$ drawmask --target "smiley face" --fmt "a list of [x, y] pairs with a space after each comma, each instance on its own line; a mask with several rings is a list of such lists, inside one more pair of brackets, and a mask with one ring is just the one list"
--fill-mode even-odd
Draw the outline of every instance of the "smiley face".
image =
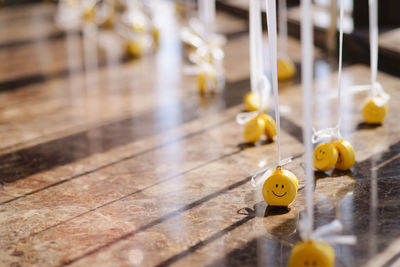
[[287, 80], [293, 77], [296, 71], [295, 66], [292, 61], [291, 61], [288, 59], [278, 59], [277, 64], [277, 68], [278, 80], [281, 81]]
[[314, 167], [319, 170], [323, 171], [327, 171], [333, 168], [335, 165], [337, 161], [338, 157], [338, 152], [334, 145], [331, 143], [320, 143], [314, 150], [313, 157]]
[[265, 131], [265, 123], [263, 119], [261, 117], [257, 116], [248, 121], [245, 126], [243, 135], [244, 139], [248, 142], [254, 143], [261, 139]]
[[277, 168], [265, 181], [263, 185], [262, 192], [263, 197], [266, 203], [272, 206], [283, 206], [288, 207], [295, 199], [297, 194], [298, 186], [298, 180], [296, 176], [290, 171]]
[[297, 244], [293, 247], [289, 261], [289, 267], [333, 267], [334, 265], [335, 253], [332, 247], [326, 244], [320, 242], [312, 241], [305, 241]]
[[277, 134], [277, 130], [276, 125], [274, 119], [270, 116], [266, 114], [263, 113], [263, 114], [258, 115], [264, 120], [265, 124], [265, 133], [266, 137], [270, 140], [274, 140], [273, 139]]
[[340, 141], [333, 143], [338, 152], [338, 159], [336, 163], [335, 168], [342, 170], [347, 170], [353, 167], [355, 163], [355, 153], [353, 148], [351, 144], [347, 141], [342, 139]]
[[252, 112], [250, 111], [255, 111], [260, 109], [260, 98], [258, 94], [253, 92], [250, 92], [246, 94], [244, 98], [244, 103], [247, 111]]
[[377, 105], [373, 99], [372, 98], [368, 98], [368, 99], [364, 106], [362, 110], [362, 114], [365, 122], [367, 123], [374, 124], [381, 124], [383, 121], [385, 117], [388, 110], [388, 104], [382, 105]]

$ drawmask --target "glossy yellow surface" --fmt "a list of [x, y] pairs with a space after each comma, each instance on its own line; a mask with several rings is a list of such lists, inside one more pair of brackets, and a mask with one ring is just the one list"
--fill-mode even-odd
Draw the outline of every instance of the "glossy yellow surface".
[[263, 197], [266, 203], [271, 206], [289, 206], [295, 199], [297, 195], [298, 185], [298, 180], [296, 176], [291, 172], [283, 169], [277, 168], [265, 181], [263, 185], [262, 192]]
[[83, 11], [83, 19], [86, 21], [94, 21], [95, 16], [96, 12], [94, 5], [93, 7], [87, 8], [86, 7]]
[[365, 104], [362, 110], [362, 114], [365, 122], [371, 124], [381, 124], [383, 121], [385, 117], [388, 110], [388, 104], [381, 106], [377, 105], [373, 100], [372, 98], [369, 98]]
[[295, 66], [292, 61], [291, 61], [287, 59], [278, 59], [277, 64], [277, 68], [278, 80], [283, 81], [283, 80], [287, 80], [293, 77], [296, 71]]
[[248, 112], [259, 110], [260, 106], [260, 98], [258, 94], [253, 92], [250, 92], [246, 94], [244, 98], [244, 103], [247, 111], [250, 111]]
[[203, 94], [208, 92], [211, 90], [212, 90], [217, 87], [217, 79], [214, 73], [212, 72], [202, 72], [198, 74], [197, 75], [197, 81], [199, 93]]
[[128, 41], [127, 46], [127, 50], [128, 54], [134, 57], [141, 57], [143, 53], [143, 47], [141, 43], [137, 41]]
[[338, 159], [338, 152], [334, 145], [331, 143], [320, 143], [314, 150], [313, 157], [314, 167], [319, 170], [323, 171], [327, 171], [333, 168], [335, 165]]
[[160, 33], [159, 29], [157, 27], [153, 27], [152, 32], [152, 36], [155, 43], [157, 44], [159, 43]]
[[347, 170], [353, 167], [355, 163], [355, 153], [353, 148], [351, 144], [347, 141], [343, 139], [339, 141], [334, 143], [334, 145], [338, 152], [338, 159], [336, 163], [335, 168], [342, 170]]
[[265, 130], [265, 123], [263, 119], [259, 116], [258, 116], [254, 118], [253, 118], [246, 123], [245, 126], [243, 134], [244, 139], [248, 142], [252, 142], [253, 143], [259, 141], [263, 135]]
[[103, 27], [109, 28], [113, 26], [115, 21], [115, 14], [113, 11], [105, 20], [101, 25]]
[[296, 244], [292, 249], [290, 258], [289, 263], [289, 267], [333, 267], [335, 258], [335, 252], [333, 248], [327, 244], [319, 242], [313, 241], [306, 241]]
[[264, 120], [265, 124], [265, 134], [268, 139], [271, 140], [277, 135], [277, 131], [276, 124], [273, 118], [270, 116], [266, 114], [260, 114], [259, 116]]

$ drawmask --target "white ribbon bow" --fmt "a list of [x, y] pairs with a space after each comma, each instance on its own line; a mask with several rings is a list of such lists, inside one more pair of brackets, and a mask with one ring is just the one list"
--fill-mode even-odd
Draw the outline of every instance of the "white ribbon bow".
[[[376, 105], [381, 106], [385, 105], [390, 99], [390, 95], [384, 91], [382, 86], [379, 82], [375, 82], [373, 86], [370, 85], [372, 84], [362, 85], [358, 85], [350, 86], [349, 89], [344, 92], [342, 96], [354, 94], [364, 91], [369, 91], [369, 94], [371, 98], [372, 98]], [[328, 97], [332, 98], [337, 97], [337, 96], [336, 92], [335, 94], [332, 94]]]
[[342, 137], [340, 131], [339, 123], [337, 126], [332, 128], [327, 128], [316, 131], [313, 127], [312, 143], [314, 144], [322, 140], [336, 141], [341, 139]]
[[319, 242], [327, 243], [333, 245], [337, 244], [348, 245], [354, 245], [357, 241], [356, 237], [352, 235], [338, 235], [343, 230], [343, 226], [341, 222], [336, 219], [329, 223], [325, 225], [319, 227], [314, 230], [310, 229], [310, 225], [306, 216], [305, 216], [299, 221], [299, 225], [300, 237], [304, 240], [313, 240]]
[[253, 175], [251, 179], [251, 183], [253, 187], [256, 187], [265, 182], [266, 179], [271, 175], [273, 171], [291, 162], [292, 162], [293, 158], [291, 157], [290, 157], [282, 160], [276, 164], [271, 166], [271, 165], [264, 168], [260, 170], [255, 174]]
[[189, 26], [182, 29], [180, 33], [181, 40], [185, 43], [192, 46], [196, 48], [200, 48], [202, 46], [207, 46], [211, 48], [219, 48], [223, 47], [226, 43], [226, 39], [224, 36], [216, 34], [208, 34], [206, 30], [199, 20], [195, 19], [191, 19], [189, 22]]

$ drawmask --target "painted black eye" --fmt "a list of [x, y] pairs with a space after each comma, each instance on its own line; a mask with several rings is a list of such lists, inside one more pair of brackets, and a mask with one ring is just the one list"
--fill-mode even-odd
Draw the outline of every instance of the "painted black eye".
[[283, 188], [284, 188], [284, 185], [280, 186]]
[[309, 266], [309, 263], [307, 259], [304, 263], [305, 266]]
[[275, 188], [278, 188], [278, 184], [274, 185], [277, 187]]
[[312, 266], [317, 266], [317, 262], [316, 261], [312, 261]]

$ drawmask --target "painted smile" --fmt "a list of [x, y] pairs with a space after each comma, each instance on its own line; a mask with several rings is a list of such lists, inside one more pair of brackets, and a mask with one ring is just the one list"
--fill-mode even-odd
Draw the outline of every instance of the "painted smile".
[[287, 192], [283, 193], [285, 194], [280, 195], [276, 194], [272, 189], [272, 193], [276, 196], [279, 197], [281, 197], [285, 196]]
[[320, 159], [317, 154], [315, 157], [318, 161], [320, 161], [324, 158], [323, 155]]

